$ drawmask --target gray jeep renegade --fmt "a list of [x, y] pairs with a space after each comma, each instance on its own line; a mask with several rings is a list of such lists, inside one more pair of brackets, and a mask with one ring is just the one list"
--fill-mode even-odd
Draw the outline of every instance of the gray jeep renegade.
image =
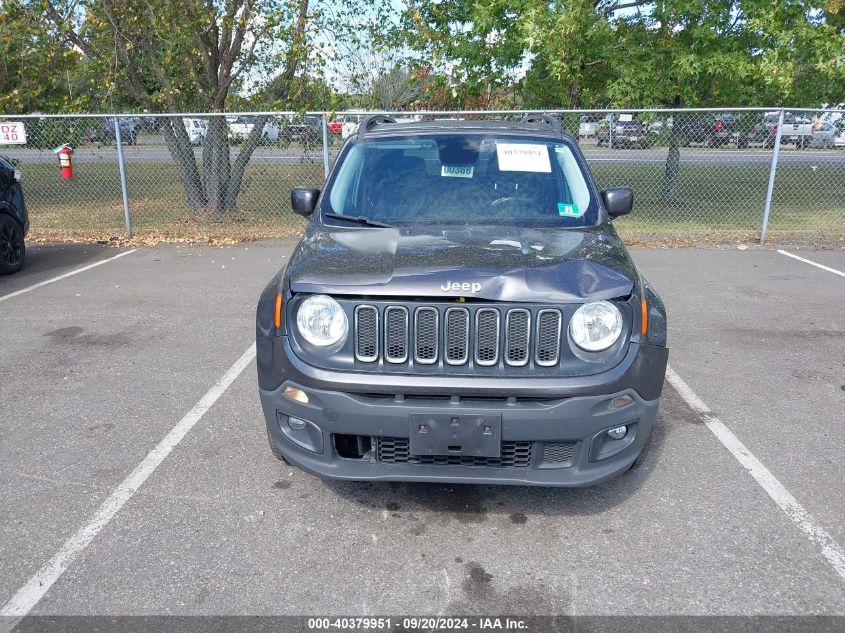
[[291, 259], [262, 292], [257, 309], [257, 359], [259, 388], [271, 450], [277, 457], [320, 477], [344, 479], [578, 486], [598, 483], [631, 469], [650, 440], [668, 357], [666, 315], [660, 298], [634, 264], [612, 226], [612, 219], [632, 211], [633, 191], [620, 187], [599, 192], [575, 140], [548, 115], [531, 115], [519, 123], [499, 121], [445, 121], [398, 123], [383, 115], [368, 118], [345, 143], [323, 189], [297, 188], [291, 194], [293, 210], [311, 220]]

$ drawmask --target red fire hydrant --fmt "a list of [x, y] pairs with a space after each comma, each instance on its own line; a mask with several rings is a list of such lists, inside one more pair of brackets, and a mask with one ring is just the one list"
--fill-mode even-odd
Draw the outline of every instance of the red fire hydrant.
[[73, 179], [73, 170], [72, 159], [73, 151], [71, 147], [67, 145], [63, 145], [55, 150], [58, 155], [61, 171], [61, 175], [63, 179]]

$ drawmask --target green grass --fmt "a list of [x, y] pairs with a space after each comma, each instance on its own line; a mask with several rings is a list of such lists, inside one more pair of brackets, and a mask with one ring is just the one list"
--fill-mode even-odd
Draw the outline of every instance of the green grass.
[[[670, 203], [663, 198], [663, 164], [621, 164], [593, 163], [592, 170], [601, 187], [632, 186], [635, 192], [635, 213], [617, 222], [618, 231], [625, 237], [675, 240], [701, 238], [721, 240], [756, 237], [761, 223], [769, 172], [766, 165], [681, 165], [676, 198]], [[294, 185], [321, 186], [322, 164], [280, 165], [256, 161], [247, 168], [238, 202], [238, 211], [223, 218], [191, 213], [175, 166], [165, 163], [128, 162], [127, 166], [128, 194], [134, 232], [170, 237], [249, 237], [291, 235], [300, 232], [305, 223], [291, 212], [288, 193]], [[25, 193], [30, 211], [33, 236], [45, 238], [79, 237], [98, 238], [124, 234], [124, 217], [117, 164], [75, 162], [73, 181], [62, 181], [56, 164], [22, 164]], [[822, 237], [838, 239], [845, 235], [845, 169], [840, 165], [822, 164], [815, 167], [782, 165], [778, 171], [768, 234], [777, 237]]]
[[[664, 165], [623, 165], [593, 164], [592, 169], [600, 187], [631, 186], [635, 193], [635, 208], [632, 215], [617, 222], [622, 235], [662, 235], [682, 237], [756, 235], [761, 227], [769, 176], [768, 166], [735, 164], [717, 165], [681, 165], [677, 194], [672, 201], [667, 201], [663, 194]], [[777, 172], [768, 228], [769, 235], [793, 237], [812, 236], [845, 237], [845, 168], [829, 164], [816, 167], [781, 165]]]
[[[172, 164], [139, 162], [126, 165], [128, 195], [133, 232], [140, 234], [147, 232], [169, 237], [206, 237], [210, 235], [251, 237], [288, 235], [300, 232], [305, 222], [293, 213], [290, 206], [290, 188], [299, 185], [319, 186], [322, 181], [322, 165], [283, 165], [255, 163], [247, 168], [239, 194], [237, 211], [216, 219], [207, 213], [194, 214], [188, 205], [177, 169]], [[74, 166], [74, 179], [62, 181], [54, 164], [23, 164], [24, 188], [31, 219], [33, 236], [47, 238], [122, 235], [125, 230], [124, 215], [118, 166], [110, 163], [86, 164], [78, 161]]]

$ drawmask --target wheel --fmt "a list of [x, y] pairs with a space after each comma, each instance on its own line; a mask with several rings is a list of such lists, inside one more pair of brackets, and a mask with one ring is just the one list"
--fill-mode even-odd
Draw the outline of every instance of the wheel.
[[605, 142], [601, 139], [597, 139], [597, 147], [602, 147], [604, 143]]
[[268, 431], [267, 433], [267, 437], [271, 452], [276, 458], [286, 464], [290, 465], [290, 464], [283, 455], [278, 449], [274, 443]]
[[11, 274], [19, 271], [23, 265], [25, 257], [25, 244], [23, 230], [19, 224], [11, 217], [7, 215], [0, 215], [0, 275]]

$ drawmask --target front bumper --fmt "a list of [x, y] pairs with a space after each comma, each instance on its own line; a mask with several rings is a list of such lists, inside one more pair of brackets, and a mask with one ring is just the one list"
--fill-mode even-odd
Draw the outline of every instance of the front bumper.
[[[491, 397], [477, 398], [358, 394], [316, 389], [287, 380], [275, 390], [259, 389], [270, 441], [289, 462], [317, 476], [340, 479], [567, 486], [592, 485], [611, 478], [630, 468], [649, 440], [659, 400], [643, 400], [633, 388], [607, 394], [552, 399]], [[401, 445], [412, 433], [411, 415], [488, 417], [501, 420], [502, 459], [480, 465], [469, 458], [422, 459], [406, 453], [397, 463], [395, 451], [384, 452], [383, 447]], [[338, 435], [348, 446], [349, 438], [357, 438], [360, 454], [343, 457], [338, 450]], [[309, 401], [306, 405], [282, 395], [287, 386], [298, 387], [308, 394]], [[628, 434], [621, 440], [609, 440], [607, 429], [627, 424]], [[631, 403], [618, 408], [611, 408], [612, 399], [624, 395], [631, 396]], [[305, 421], [305, 427], [295, 431], [288, 423], [290, 416]], [[504, 459], [512, 446], [519, 446], [520, 460]]]

